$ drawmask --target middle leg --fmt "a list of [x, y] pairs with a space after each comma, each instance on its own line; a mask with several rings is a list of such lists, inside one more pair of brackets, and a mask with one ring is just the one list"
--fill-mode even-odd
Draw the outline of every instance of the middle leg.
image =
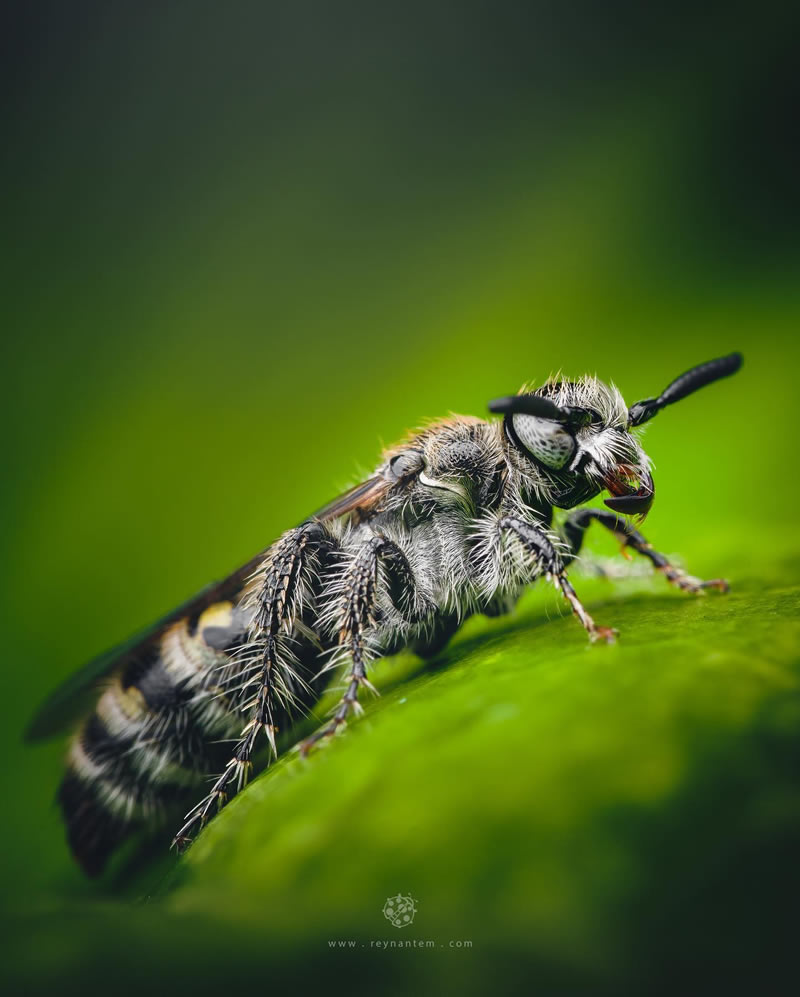
[[[351, 671], [346, 677], [346, 689], [330, 720], [298, 745], [299, 752], [305, 757], [317, 742], [331, 737], [345, 725], [349, 714], [363, 712], [358, 697], [359, 689], [365, 688], [377, 695], [377, 691], [367, 678], [367, 636], [376, 623], [379, 584], [383, 584], [392, 603], [407, 623], [416, 623], [423, 619], [430, 608], [420, 592], [409, 562], [400, 547], [386, 538], [375, 535], [363, 544], [348, 567], [340, 585], [341, 601], [339, 612], [338, 646], [347, 652], [351, 662]], [[379, 572], [380, 564], [384, 567], [383, 578]]]

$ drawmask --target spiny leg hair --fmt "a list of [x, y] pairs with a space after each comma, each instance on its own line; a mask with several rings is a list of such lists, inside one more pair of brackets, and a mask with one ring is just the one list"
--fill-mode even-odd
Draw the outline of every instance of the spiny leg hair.
[[265, 572], [262, 584], [256, 596], [255, 634], [261, 651], [255, 683], [258, 687], [255, 697], [248, 706], [252, 715], [244, 729], [230, 759], [206, 796], [186, 815], [184, 824], [174, 838], [173, 845], [180, 848], [189, 843], [195, 828], [201, 828], [226, 801], [232, 787], [236, 793], [242, 788], [252, 767], [252, 754], [260, 732], [264, 731], [273, 755], [277, 756], [275, 715], [276, 687], [279, 683], [279, 636], [292, 630], [296, 614], [301, 607], [302, 587], [310, 571], [310, 562], [320, 551], [333, 547], [333, 541], [319, 523], [312, 522], [289, 532], [282, 538]]
[[408, 623], [418, 622], [426, 613], [427, 609], [421, 599], [411, 566], [401, 548], [386, 538], [377, 535], [372, 537], [358, 549], [343, 580], [343, 592], [338, 639], [339, 648], [347, 648], [352, 666], [350, 673], [346, 676], [347, 686], [329, 722], [297, 745], [300, 755], [306, 756], [313, 746], [322, 740], [332, 737], [346, 722], [348, 714], [362, 712], [357, 695], [362, 686], [377, 695], [377, 691], [368, 680], [366, 671], [367, 661], [365, 638], [376, 622], [376, 608], [380, 563], [384, 566], [383, 583], [393, 604]]
[[592, 641], [602, 640], [609, 643], [614, 641], [617, 632], [611, 628], [597, 625], [591, 616], [584, 607], [566, 576], [564, 563], [546, 535], [532, 523], [513, 517], [504, 517], [498, 521], [498, 530], [512, 532], [519, 540], [528, 554], [543, 570], [570, 605], [572, 611], [587, 632]]

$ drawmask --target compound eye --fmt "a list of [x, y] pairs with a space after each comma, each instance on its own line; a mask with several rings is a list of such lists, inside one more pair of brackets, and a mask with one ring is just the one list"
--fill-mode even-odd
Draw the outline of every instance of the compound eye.
[[551, 469], [561, 469], [573, 458], [577, 445], [572, 433], [561, 424], [550, 420], [524, 414], [516, 414], [511, 418], [514, 433], [524, 449], [540, 463]]

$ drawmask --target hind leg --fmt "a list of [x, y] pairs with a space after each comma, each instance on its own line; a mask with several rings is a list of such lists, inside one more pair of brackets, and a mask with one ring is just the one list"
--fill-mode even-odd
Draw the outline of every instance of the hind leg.
[[286, 642], [291, 636], [304, 604], [316, 589], [320, 563], [334, 547], [334, 542], [322, 524], [311, 522], [285, 534], [268, 553], [263, 567], [261, 584], [255, 598], [256, 614], [246, 653], [256, 661], [248, 661], [246, 669], [247, 676], [240, 689], [245, 694], [253, 688], [254, 696], [243, 708], [251, 714], [231, 756], [209, 792], [188, 814], [173, 843], [181, 847], [189, 842], [195, 830], [203, 826], [214, 812], [224, 805], [228, 797], [242, 788], [252, 766], [252, 755], [260, 733], [264, 732], [273, 755], [277, 754], [275, 736], [277, 731], [276, 714], [279, 709], [285, 712], [296, 702], [298, 686], [303, 684], [292, 664], [292, 656]]

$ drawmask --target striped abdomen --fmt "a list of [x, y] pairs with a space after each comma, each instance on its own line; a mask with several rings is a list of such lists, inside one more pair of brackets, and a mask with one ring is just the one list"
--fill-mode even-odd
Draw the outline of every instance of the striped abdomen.
[[226, 695], [225, 687], [232, 682], [230, 653], [245, 642], [249, 619], [243, 610], [227, 600], [208, 607], [197, 619], [184, 618], [171, 625], [115, 677], [98, 702], [96, 710], [75, 736], [69, 751], [66, 773], [58, 797], [66, 821], [69, 844], [76, 858], [88, 875], [99, 875], [112, 852], [133, 826], [155, 818], [164, 808], [223, 765], [230, 746], [218, 742], [238, 735], [243, 722], [235, 696]]

